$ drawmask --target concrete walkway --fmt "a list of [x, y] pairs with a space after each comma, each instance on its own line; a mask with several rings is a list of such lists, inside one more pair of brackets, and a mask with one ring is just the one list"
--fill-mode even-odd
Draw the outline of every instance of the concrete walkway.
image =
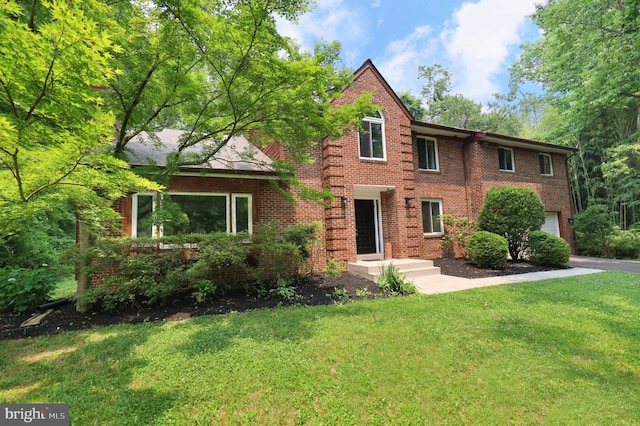
[[413, 281], [419, 292], [426, 294], [437, 294], [464, 290], [473, 288], [540, 280], [554, 278], [560, 278], [602, 272], [604, 270], [588, 268], [575, 267], [573, 268], [550, 271], [511, 275], [476, 279], [470, 279], [444, 275], [413, 278]]
[[464, 290], [474, 288], [497, 285], [566, 277], [602, 272], [606, 270], [618, 270], [622, 271], [640, 273], [640, 262], [615, 259], [607, 259], [572, 255], [568, 263], [571, 268], [551, 271], [475, 279], [469, 279], [444, 275], [428, 277], [420, 277], [413, 280], [419, 292], [427, 294], [436, 294]]

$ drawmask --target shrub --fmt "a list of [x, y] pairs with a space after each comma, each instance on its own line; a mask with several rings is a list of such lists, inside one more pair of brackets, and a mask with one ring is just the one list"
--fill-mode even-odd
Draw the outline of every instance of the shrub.
[[579, 253], [585, 255], [602, 256], [607, 254], [607, 240], [613, 233], [615, 229], [615, 225], [607, 206], [603, 205], [592, 205], [582, 212], [575, 215], [573, 228], [576, 235], [576, 246]]
[[331, 257], [330, 255], [327, 259], [326, 267], [324, 268], [323, 272], [331, 276], [336, 277], [340, 276], [344, 270], [344, 266], [342, 260]]
[[12, 313], [21, 313], [47, 301], [49, 297], [55, 288], [55, 275], [45, 266], [32, 268], [14, 268], [8, 267], [0, 269], [0, 311]]
[[284, 230], [272, 225], [259, 226], [260, 233], [255, 235], [251, 243], [249, 235], [220, 233], [183, 235], [154, 239], [100, 239], [89, 249], [89, 271], [99, 283], [91, 286], [80, 298], [82, 302], [90, 304], [98, 302], [104, 310], [113, 310], [120, 304], [163, 304], [179, 293], [187, 293], [200, 302], [218, 293], [257, 285], [263, 292], [276, 286], [278, 282], [287, 281], [296, 277], [310, 255], [309, 248], [315, 237], [314, 225], [301, 225]]
[[561, 266], [567, 263], [571, 254], [571, 250], [569, 244], [563, 239], [554, 235], [541, 231], [533, 231], [529, 236], [530, 261], [536, 264], [552, 266]]
[[[461, 256], [468, 259], [467, 245], [467, 241], [470, 235], [476, 230], [477, 226], [475, 222], [465, 217], [458, 217], [451, 215], [443, 215], [442, 218], [443, 219], [445, 235], [442, 240], [440, 246], [443, 253], [443, 257], [455, 257], [455, 248], [457, 248]], [[453, 250], [453, 256], [450, 255]]]
[[538, 196], [532, 189], [518, 186], [494, 187], [487, 191], [484, 203], [478, 217], [478, 229], [494, 233], [503, 236], [508, 240], [508, 252], [514, 260], [522, 259], [527, 251], [527, 237], [531, 231], [539, 230], [545, 221], [546, 217], [543, 203]]
[[384, 292], [403, 295], [416, 293], [416, 288], [413, 282], [406, 280], [403, 273], [396, 268], [393, 264], [389, 264], [388, 266], [382, 265], [378, 277], [378, 284]]
[[472, 261], [482, 268], [486, 268], [499, 269], [504, 267], [507, 261], [508, 249], [508, 244], [506, 239], [500, 235], [485, 231], [477, 231], [468, 238], [468, 249], [469, 255]]
[[620, 231], [608, 238], [606, 243], [607, 251], [617, 257], [632, 259], [638, 259], [640, 256], [640, 232], [633, 230], [628, 230], [626, 231]]

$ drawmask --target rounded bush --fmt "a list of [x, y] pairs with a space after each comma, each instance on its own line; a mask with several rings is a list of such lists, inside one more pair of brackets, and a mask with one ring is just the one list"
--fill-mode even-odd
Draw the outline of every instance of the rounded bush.
[[485, 231], [477, 231], [471, 235], [467, 241], [467, 247], [469, 255], [472, 261], [476, 263], [479, 267], [497, 269], [503, 268], [507, 261], [508, 251], [508, 244], [507, 239], [497, 234]]
[[550, 266], [562, 266], [568, 262], [571, 252], [570, 246], [564, 239], [542, 231], [534, 231], [529, 236], [530, 261], [536, 264]]
[[493, 187], [487, 191], [484, 202], [478, 217], [478, 229], [498, 234], [507, 238], [509, 252], [514, 260], [523, 258], [527, 250], [527, 236], [531, 231], [539, 230], [544, 223], [546, 217], [544, 205], [535, 191], [527, 187], [513, 186]]

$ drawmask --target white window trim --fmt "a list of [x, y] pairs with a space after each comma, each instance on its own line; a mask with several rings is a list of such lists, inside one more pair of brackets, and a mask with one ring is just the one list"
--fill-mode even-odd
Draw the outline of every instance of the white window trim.
[[[422, 224], [423, 230], [423, 236], [439, 236], [444, 235], [444, 225], [442, 216], [443, 216], [443, 199], [423, 198], [421, 201], [421, 209], [423, 206], [422, 202], [429, 202], [434, 203], [434, 202], [439, 204], [439, 210], [440, 214], [439, 215], [440, 226], [441, 232], [424, 232], [424, 224]], [[421, 221], [423, 216], [423, 214], [421, 211]]]
[[505, 172], [510, 172], [515, 173], [516, 170], [515, 165], [515, 157], [514, 152], [512, 148], [504, 147], [498, 147], [498, 153], [500, 149], [507, 151], [510, 151], [511, 155], [512, 163], [512, 169], [505, 169], [501, 168], [498, 170]]
[[237, 225], [236, 204], [236, 200], [239, 198], [244, 198], [248, 199], [248, 229], [247, 231], [249, 235], [253, 235], [253, 217], [252, 198], [252, 194], [233, 193], [232, 196], [231, 210], [232, 224], [232, 231], [235, 235], [237, 232]]
[[[424, 171], [431, 171], [436, 172], [440, 171], [439, 166], [439, 155], [438, 142], [437, 138], [427, 137], [421, 136], [417, 138], [419, 144], [421, 140], [425, 142], [425, 153], [427, 154], [426, 163], [428, 168], [428, 151], [426, 141], [429, 140], [434, 142], [435, 158], [435, 169], [423, 168], [418, 167], [419, 170]], [[418, 164], [420, 164], [420, 160], [418, 157]]]
[[551, 173], [543, 173], [541, 170], [541, 175], [546, 176], [552, 176], [554, 175], [553, 166], [553, 159], [551, 155], [549, 154], [543, 153], [538, 154], [542, 157], [545, 157], [549, 158], [550, 172]]
[[[385, 129], [384, 116], [382, 111], [378, 111], [381, 117], [365, 117], [360, 121], [365, 121], [373, 123], [381, 124], [382, 144], [382, 151], [383, 155], [382, 158], [372, 157], [364, 157], [361, 155], [360, 133], [358, 130], [358, 151], [360, 160], [385, 161], [386, 161], [386, 140]], [[372, 148], [372, 154], [373, 152], [373, 146]]]
[[[131, 238], [137, 238], [138, 214], [138, 197], [139, 195], [152, 197], [152, 213], [156, 209], [158, 193], [154, 192], [142, 192], [133, 194], [132, 199], [131, 224]], [[159, 234], [155, 224], [152, 227], [152, 238]]]

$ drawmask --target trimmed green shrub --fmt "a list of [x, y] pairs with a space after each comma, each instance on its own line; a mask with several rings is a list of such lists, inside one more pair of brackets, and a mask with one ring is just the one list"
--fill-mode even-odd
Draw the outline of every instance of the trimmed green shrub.
[[482, 268], [500, 269], [506, 265], [508, 252], [508, 244], [506, 238], [491, 232], [483, 231], [476, 231], [467, 240], [467, 247], [470, 259]]
[[382, 265], [378, 277], [378, 283], [383, 291], [396, 295], [401, 295], [414, 294], [417, 290], [413, 282], [405, 279], [403, 273], [396, 268], [392, 263], [386, 266]]
[[46, 267], [26, 268], [0, 268], [0, 311], [12, 313], [20, 313], [34, 308], [40, 304], [45, 303], [55, 288], [55, 275]]
[[530, 261], [535, 264], [551, 266], [561, 266], [567, 263], [571, 254], [571, 249], [569, 244], [565, 240], [561, 238], [543, 231], [532, 231], [529, 237]]
[[546, 218], [544, 206], [538, 195], [532, 189], [518, 186], [494, 187], [487, 191], [484, 203], [478, 217], [478, 230], [491, 232], [505, 237], [508, 242], [508, 250], [513, 260], [523, 259], [527, 251], [527, 238], [530, 232], [540, 229]]
[[620, 231], [608, 238], [606, 243], [607, 251], [617, 257], [631, 259], [638, 259], [640, 256], [640, 233], [636, 230], [627, 230], [625, 231]]
[[582, 212], [575, 215], [573, 228], [576, 236], [576, 246], [578, 253], [586, 255], [599, 256], [607, 256], [607, 239], [614, 233], [615, 225], [611, 214], [606, 205], [592, 205]]

